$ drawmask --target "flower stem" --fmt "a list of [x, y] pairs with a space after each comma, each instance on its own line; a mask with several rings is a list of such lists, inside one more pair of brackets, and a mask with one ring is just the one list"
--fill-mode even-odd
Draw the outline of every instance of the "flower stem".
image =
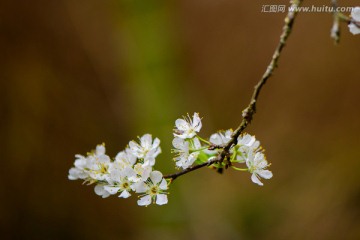
[[249, 171], [249, 169], [245, 168], [247, 169], [239, 168], [232, 166], [232, 168], [238, 171]]
[[204, 139], [197, 135], [197, 138], [203, 142], [209, 145], [213, 144], [212, 143]]

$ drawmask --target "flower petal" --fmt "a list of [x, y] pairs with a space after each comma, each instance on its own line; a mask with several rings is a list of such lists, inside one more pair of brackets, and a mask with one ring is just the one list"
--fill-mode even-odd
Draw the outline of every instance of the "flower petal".
[[130, 167], [126, 167], [122, 172], [123, 177], [133, 178], [136, 177], [136, 173], [134, 169]]
[[150, 178], [153, 184], [156, 184], [160, 182], [162, 178], [162, 176], [163, 176], [161, 172], [157, 171], [154, 171], [150, 173]]
[[176, 137], [175, 137], [172, 142], [173, 146], [177, 149], [184, 149], [185, 147], [185, 143], [184, 139]]
[[352, 9], [351, 16], [355, 21], [360, 22], [360, 7], [356, 7]]
[[138, 154], [139, 151], [141, 151], [141, 148], [139, 144], [134, 141], [130, 141], [129, 144], [130, 149], [131, 153], [138, 157], [139, 157]]
[[195, 137], [193, 140], [194, 149], [200, 149], [201, 147], [201, 143], [199, 139]]
[[348, 25], [349, 29], [349, 30], [353, 35], [360, 34], [360, 28], [359, 28], [353, 23], [351, 23]]
[[220, 135], [217, 133], [213, 134], [212, 134], [209, 140], [210, 140], [210, 142], [217, 145], [221, 145], [222, 143], [222, 141]]
[[155, 165], [155, 158], [150, 156], [151, 157], [146, 156], [144, 160], [143, 168], [144, 167], [146, 167]]
[[157, 194], [156, 197], [156, 204], [161, 205], [167, 204], [168, 202], [167, 195], [165, 194]]
[[121, 198], [127, 198], [132, 195], [126, 190], [125, 190], [118, 196]]
[[143, 147], [151, 148], [150, 147], [152, 143], [152, 138], [151, 134], [147, 134], [143, 135], [140, 139], [141, 145]]
[[151, 166], [145, 167], [143, 165], [144, 170], [141, 175], [142, 180], [144, 180], [144, 181], [148, 179], [150, 176], [151, 170], [152, 172], [152, 168]]
[[75, 168], [71, 168], [69, 171], [68, 179], [71, 180], [77, 180], [79, 177], [79, 173], [80, 173], [79, 169]]
[[175, 121], [175, 125], [178, 130], [185, 131], [189, 128], [189, 124], [183, 119], [178, 119]]
[[269, 179], [273, 177], [273, 175], [271, 171], [267, 170], [261, 170], [257, 171], [257, 174], [261, 177], [265, 179]]
[[111, 194], [106, 191], [105, 190], [103, 185], [96, 185], [94, 189], [94, 190], [97, 195], [102, 196], [102, 198], [107, 198], [105, 197], [111, 196], [109, 195]]
[[156, 148], [159, 147], [160, 143], [160, 139], [159, 138], [155, 138], [152, 145], [152, 148]]
[[95, 193], [100, 196], [102, 196], [104, 193], [105, 192], [104, 187], [103, 185], [96, 185], [94, 188]]
[[198, 113], [194, 113], [193, 118], [192, 126], [193, 128], [196, 132], [199, 132], [202, 127], [201, 119], [200, 118]]
[[147, 195], [143, 197], [138, 200], [137, 203], [139, 206], [146, 206], [150, 204], [151, 204], [151, 196], [149, 195]]
[[102, 155], [104, 155], [106, 150], [105, 151], [105, 147], [104, 144], [100, 144], [102, 145], [97, 145], [96, 148], [96, 154], [97, 156]]
[[251, 180], [255, 183], [261, 186], [263, 186], [263, 184], [256, 175], [254, 172], [251, 177]]
[[168, 188], [167, 181], [164, 179], [163, 179], [160, 184], [159, 187], [161, 190], [167, 190]]
[[105, 189], [108, 193], [112, 194], [116, 194], [120, 189], [120, 187], [114, 187], [108, 186], [104, 186], [104, 191]]
[[136, 183], [131, 186], [133, 190], [137, 193], [142, 193], [146, 192], [149, 188], [144, 182], [139, 182], [137, 183]]

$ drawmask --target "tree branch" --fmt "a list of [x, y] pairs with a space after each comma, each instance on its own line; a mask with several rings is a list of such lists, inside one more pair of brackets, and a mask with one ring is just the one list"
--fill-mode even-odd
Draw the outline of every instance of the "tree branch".
[[299, 7], [303, 0], [291, 0], [291, 6], [294, 11], [292, 12], [289, 11], [285, 19], [285, 23], [283, 29], [278, 45], [266, 70], [259, 82], [256, 85], [248, 107], [244, 110], [242, 115], [243, 119], [241, 123], [238, 127], [233, 133], [230, 141], [226, 145], [222, 147], [223, 149], [217, 156], [217, 157], [205, 163], [193, 166], [173, 174], [166, 175], [163, 177], [172, 181], [178, 177], [203, 167], [213, 165], [211, 164], [219, 163], [223, 162], [228, 155], [230, 150], [232, 146], [237, 144], [237, 140], [240, 135], [251, 122], [254, 115], [256, 111], [256, 106], [257, 100], [261, 91], [263, 87], [267, 81], [272, 75], [276, 67], [282, 51], [291, 32], [293, 27], [293, 24], [297, 14], [297, 8]]

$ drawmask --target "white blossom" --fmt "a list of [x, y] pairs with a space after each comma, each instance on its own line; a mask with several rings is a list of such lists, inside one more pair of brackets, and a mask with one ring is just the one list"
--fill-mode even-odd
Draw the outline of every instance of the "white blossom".
[[100, 196], [102, 196], [102, 198], [106, 198], [110, 196], [110, 193], [104, 189], [104, 186], [106, 185], [98, 184], [94, 187], [94, 189], [95, 193]]
[[245, 133], [247, 134], [242, 134], [242, 135], [238, 137], [238, 144], [237, 142], [238, 150], [237, 161], [242, 162], [246, 161], [247, 158], [250, 153], [260, 151], [260, 142], [256, 140], [255, 136], [250, 136], [252, 135]]
[[260, 181], [260, 177], [266, 179], [271, 179], [273, 175], [271, 171], [265, 169], [269, 166], [264, 154], [262, 152], [258, 152], [254, 153], [255, 152], [250, 152], [247, 159], [246, 160], [246, 164], [248, 168], [250, 173], [252, 173], [251, 180], [255, 183], [262, 186], [264, 184]]
[[109, 184], [104, 186], [104, 190], [106, 190], [111, 195], [115, 194], [119, 192], [121, 193], [118, 197], [126, 198], [130, 196], [130, 190], [131, 192], [133, 186], [133, 182], [130, 179], [137, 175], [136, 174], [134, 170], [130, 167], [126, 167], [126, 168], [122, 170], [118, 170], [114, 169], [113, 171], [110, 171], [110, 176], [108, 180]]
[[75, 167], [70, 169], [68, 178], [71, 180], [81, 179], [86, 180], [92, 179], [99, 180], [104, 180], [107, 176], [107, 170], [111, 162], [110, 158], [105, 153], [105, 148], [104, 144], [100, 144], [102, 145], [97, 145], [95, 151], [89, 153], [87, 157], [80, 155], [79, 154], [75, 155], [76, 159], [74, 163]]
[[105, 154], [105, 145], [103, 144], [101, 145], [97, 145], [95, 152], [91, 153], [87, 156], [87, 171], [89, 172], [89, 176], [93, 179], [100, 181], [105, 180], [108, 176], [108, 169], [112, 163], [110, 157]]
[[131, 167], [135, 164], [137, 159], [135, 155], [133, 155], [129, 149], [124, 150], [126, 151], [122, 151], [117, 154], [115, 158], [114, 165], [118, 165], [116, 166], [121, 169], [125, 169], [127, 167]]
[[[208, 141], [215, 145], [222, 146], [226, 145], [231, 139], [231, 138], [233, 131], [234, 130], [230, 129], [225, 131], [220, 131], [211, 135]], [[204, 152], [210, 155], [216, 154], [219, 151], [215, 150], [209, 150], [207, 148]], [[232, 152], [232, 149], [230, 149], [230, 152]]]
[[348, 25], [349, 29], [350, 32], [355, 35], [356, 34], [360, 34], [360, 28], [358, 27], [360, 24], [360, 7], [355, 7], [352, 9], [351, 16], [352, 20], [356, 22], [357, 24], [356, 26], [356, 24], [352, 22]]
[[134, 168], [133, 168], [136, 174], [136, 177], [132, 178], [131, 180], [135, 182], [144, 181], [148, 179], [152, 170], [152, 167], [150, 166], [144, 166], [144, 164], [138, 163], [134, 165]]
[[176, 162], [176, 166], [185, 169], [192, 165], [196, 160], [197, 159], [199, 154], [200, 154], [200, 151], [196, 151], [201, 148], [201, 144], [198, 138], [196, 138], [188, 140], [175, 137], [177, 138], [174, 138], [172, 143], [175, 148], [173, 151], [178, 155], [174, 158]]
[[[141, 206], [147, 206], [153, 203], [160, 205], [167, 204], [168, 200], [166, 191], [168, 188], [168, 183], [161, 172], [153, 170], [156, 157], [161, 153], [160, 142], [158, 138], [153, 139], [151, 134], [146, 134], [139, 138], [139, 142], [131, 141], [126, 149], [118, 153], [115, 158], [111, 159], [106, 153], [105, 144], [97, 145], [95, 150], [85, 156], [81, 155], [75, 155], [76, 158], [73, 166], [69, 171], [68, 178], [71, 180], [81, 179], [90, 184], [95, 184], [94, 190], [96, 194], [104, 198], [117, 194], [121, 198], [129, 198], [133, 192], [140, 194], [137, 204]], [[232, 140], [233, 131], [230, 129], [226, 131], [221, 131], [211, 135], [208, 141], [196, 135], [201, 130], [202, 126], [201, 120], [198, 113], [195, 113], [191, 119], [189, 115], [183, 119], [177, 119], [175, 123], [174, 138], [172, 143], [174, 148], [176, 167], [186, 169], [193, 165], [196, 160], [209, 161], [219, 156], [224, 146]], [[264, 185], [260, 180], [262, 178], [269, 179], [273, 177], [272, 172], [266, 169], [269, 166], [259, 142], [255, 137], [248, 134], [243, 134], [238, 137], [236, 145], [227, 150], [226, 159], [237, 164], [242, 163], [246, 163], [247, 168], [239, 168], [229, 163], [235, 169], [241, 171], [249, 171], [252, 175], [250, 180], [259, 185]], [[225, 164], [218, 162], [212, 166], [216, 168], [222, 168]], [[207, 144], [202, 146], [200, 140]], [[217, 148], [214, 150], [210, 150], [206, 148]], [[221, 147], [213, 147], [214, 144]]]
[[196, 134], [196, 132], [199, 132], [202, 126], [201, 120], [198, 114], [199, 113], [194, 113], [193, 118], [192, 120], [189, 116], [188, 114], [187, 120], [185, 116], [184, 118], [186, 119], [177, 119], [175, 122], [176, 129], [174, 131], [174, 136], [180, 138], [185, 139], [189, 138], [193, 138]]
[[139, 193], [146, 193], [141, 196], [141, 197], [137, 202], [139, 206], [147, 206], [153, 202], [154, 202], [159, 205], [162, 205], [167, 203], [168, 202], [167, 195], [163, 192], [168, 189], [167, 183], [165, 179], [163, 177], [162, 173], [158, 171], [154, 171], [150, 173], [150, 178], [148, 181], [144, 182], [140, 182], [135, 188], [136, 192]]
[[155, 159], [161, 152], [161, 148], [159, 147], [160, 143], [160, 139], [156, 138], [152, 142], [152, 136], [149, 134], [144, 134], [140, 139], [140, 144], [139, 144], [134, 141], [129, 142], [129, 147], [130, 147], [129, 151], [138, 158], [143, 160], [143, 164], [146, 166], [153, 166], [155, 163]]
[[85, 170], [87, 163], [87, 158], [83, 156], [78, 154], [74, 156], [76, 157], [74, 164], [75, 167], [71, 168], [69, 171], [68, 179], [70, 180], [74, 180], [81, 179], [85, 180], [89, 175]]
[[224, 145], [228, 143], [231, 139], [231, 138], [233, 131], [234, 130], [230, 129], [224, 132], [220, 132], [212, 134], [210, 137], [209, 141], [214, 144], [217, 145]]

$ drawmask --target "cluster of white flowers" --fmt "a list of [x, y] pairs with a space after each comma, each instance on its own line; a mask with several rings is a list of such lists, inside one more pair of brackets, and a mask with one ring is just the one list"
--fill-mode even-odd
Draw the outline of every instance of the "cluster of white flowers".
[[151, 134], [145, 134], [140, 139], [140, 143], [133, 141], [129, 142], [129, 147], [117, 154], [113, 161], [105, 152], [105, 148], [104, 144], [97, 146], [95, 150], [86, 156], [80, 155], [76, 155], [76, 159], [74, 163], [74, 167], [69, 170], [68, 178], [71, 180], [81, 179], [90, 184], [95, 183], [96, 185], [94, 189], [96, 194], [105, 198], [111, 195], [120, 193], [119, 197], [124, 198], [131, 196], [131, 192], [139, 193], [141, 198], [137, 201], [139, 206], [146, 206], [154, 202], [159, 205], [167, 204], [168, 200], [165, 192], [168, 188], [168, 184], [161, 172], [153, 170], [156, 157], [161, 153], [160, 140], [156, 137], [153, 142]]
[[[177, 154], [174, 159], [177, 167], [185, 169], [196, 163], [202, 163], [208, 161], [218, 154], [222, 149], [221, 147], [226, 145], [232, 138], [233, 130], [222, 131], [211, 135], [208, 141], [198, 136], [202, 126], [201, 120], [197, 112], [194, 114], [192, 119], [188, 116], [183, 119], [176, 119], [175, 126], [173, 144], [173, 152]], [[260, 143], [255, 137], [248, 134], [243, 134], [237, 138], [237, 144], [230, 149], [230, 161], [234, 169], [242, 171], [248, 171], [252, 174], [251, 178], [253, 182], [259, 185], [263, 185], [259, 178], [270, 179], [272, 176], [272, 172], [266, 169], [269, 165], [264, 154], [264, 150], [260, 147]], [[233, 165], [237, 163], [245, 163], [248, 168], [239, 168]], [[219, 150], [207, 150], [212, 146], [218, 146]], [[219, 164], [218, 168], [222, 168], [223, 166]]]
[[350, 32], [355, 35], [356, 34], [360, 34], [360, 27], [359, 29], [360, 23], [360, 7], [355, 7], [352, 9], [351, 16], [352, 21], [356, 22], [358, 24], [356, 24], [352, 22], [348, 25]]
[[[158, 138], [153, 139], [150, 134], [146, 134], [139, 138], [139, 142], [130, 141], [125, 150], [118, 153], [113, 160], [106, 153], [104, 144], [97, 146], [95, 150], [85, 156], [81, 155], [75, 155], [76, 159], [73, 166], [69, 171], [68, 179], [73, 180], [80, 179], [89, 184], [96, 184], [94, 190], [96, 194], [105, 198], [118, 193], [120, 198], [128, 198], [132, 192], [140, 194], [140, 199], [136, 202], [141, 206], [146, 206], [154, 203], [161, 205], [168, 203], [166, 190], [171, 182], [171, 176], [167, 181], [162, 173], [153, 169], [156, 161], [156, 157], [161, 153], [160, 142]], [[175, 124], [173, 144], [174, 148], [176, 167], [186, 169], [190, 167], [194, 164], [200, 164], [208, 162], [215, 158], [232, 139], [233, 130], [222, 131], [211, 135], [209, 140], [201, 138], [198, 134], [202, 127], [202, 123], [198, 113], [194, 113], [192, 119], [189, 115], [183, 119], [177, 119]], [[244, 134], [238, 137], [236, 145], [231, 147], [229, 151], [230, 157], [225, 161], [212, 164], [215, 168], [221, 169], [230, 165], [233, 169], [241, 171], [247, 171], [252, 174], [251, 179], [256, 184], [263, 185], [259, 178], [271, 179], [272, 173], [265, 169], [269, 166], [259, 142], [252, 136], [248, 134]], [[235, 165], [245, 163], [246, 168], [239, 168]]]

